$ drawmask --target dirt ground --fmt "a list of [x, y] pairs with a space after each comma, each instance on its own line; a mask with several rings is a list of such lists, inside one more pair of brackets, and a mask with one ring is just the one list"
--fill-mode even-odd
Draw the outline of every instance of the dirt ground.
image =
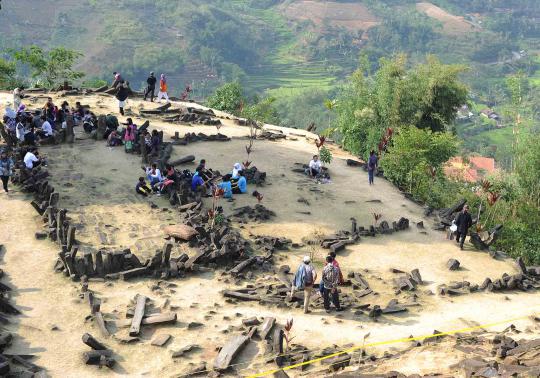
[[[88, 349], [80, 340], [84, 331], [99, 336], [98, 328], [85, 318], [89, 315], [88, 305], [79, 297], [80, 286], [52, 270], [59, 249], [52, 242], [35, 240], [34, 233], [42, 229], [41, 221], [29, 203], [29, 196], [15, 190], [8, 195], [0, 194], [0, 242], [5, 248], [2, 268], [8, 277], [6, 283], [14, 288], [14, 302], [24, 312], [5, 328], [18, 334], [10, 353], [36, 353], [35, 363], [45, 368], [51, 377], [143, 376], [148, 377], [177, 376], [189, 366], [202, 360], [211, 363], [217, 354], [216, 347], [221, 346], [246, 316], [274, 316], [282, 325], [289, 317], [294, 319], [294, 341], [315, 350], [331, 345], [361, 344], [364, 336], [369, 333], [368, 343], [456, 329], [529, 315], [538, 310], [540, 295], [520, 292], [478, 293], [455, 297], [430, 295], [440, 284], [465, 280], [475, 283], [516, 271], [512, 260], [495, 260], [485, 253], [474, 251], [469, 244], [462, 252], [441, 233], [430, 229], [433, 220], [425, 218], [421, 207], [409, 201], [386, 180], [378, 179], [371, 188], [363, 171], [346, 165], [347, 154], [334, 148], [334, 161], [328, 166], [332, 179], [330, 184], [318, 184], [291, 170], [298, 163], [306, 163], [316, 151], [313, 142], [305, 138], [301, 130], [283, 129], [289, 138], [278, 142], [256, 141], [252, 158], [254, 165], [267, 173], [267, 185], [256, 189], [264, 194], [263, 204], [277, 214], [271, 222], [247, 225], [241, 232], [247, 237], [251, 234], [289, 237], [298, 244], [317, 235], [350, 228], [350, 218], [355, 216], [360, 226], [373, 223], [372, 213], [379, 213], [390, 223], [402, 216], [409, 218], [413, 225], [408, 231], [375, 238], [365, 238], [338, 255], [343, 272], [361, 271], [378, 294], [365, 297], [365, 303], [384, 305], [392, 298], [407, 302], [411, 294], [394, 294], [390, 267], [406, 271], [418, 268], [426, 284], [416, 290], [420, 305], [403, 314], [382, 317], [376, 322], [364, 315], [325, 313], [321, 307], [306, 315], [299, 309], [279, 309], [250, 302], [231, 305], [220, 294], [221, 289], [241, 287], [250, 282], [226, 282], [219, 271], [198, 274], [160, 284], [154, 279], [89, 283], [91, 288], [103, 301], [101, 308], [108, 321], [123, 319], [130, 300], [137, 294], [146, 295], [165, 310], [177, 312], [179, 322], [174, 325], [143, 328], [141, 343], [123, 344], [124, 329], [105, 341], [119, 357], [118, 366], [112, 371], [83, 365], [80, 354]], [[129, 248], [145, 258], [163, 245], [162, 226], [179, 221], [178, 213], [161, 197], [145, 199], [134, 195], [134, 186], [141, 172], [139, 156], [125, 154], [121, 147], [109, 148], [77, 131], [76, 144], [40, 148], [48, 158], [52, 184], [60, 194], [60, 206], [68, 209], [68, 215], [78, 226], [77, 237], [82, 249], [90, 246], [115, 250]], [[244, 144], [248, 130], [226, 121], [220, 132], [234, 138], [229, 142], [201, 142], [175, 147], [172, 159], [190, 154], [206, 159], [209, 167], [225, 172], [236, 162], [245, 159]], [[457, 357], [450, 349], [433, 346], [420, 349], [414, 355], [392, 360], [389, 368], [407, 373], [445, 372]], [[274, 364], [265, 363], [260, 344], [251, 343], [234, 362], [237, 370], [231, 375], [244, 376], [273, 368]], [[308, 247], [278, 253], [276, 265], [289, 264], [294, 270], [305, 254], [314, 253], [319, 273], [326, 250]], [[70, 104], [80, 100], [98, 113], [116, 111], [114, 99], [102, 96], [68, 97]], [[150, 127], [164, 130], [166, 139], [176, 131], [215, 133], [215, 127], [172, 125], [150, 119]], [[256, 204], [257, 200], [249, 195], [240, 195], [232, 202], [222, 202], [226, 214], [236, 207]], [[150, 345], [151, 338], [160, 333], [170, 333], [173, 339], [163, 348]], [[172, 359], [171, 353], [189, 344], [197, 344], [199, 348], [180, 358]], [[458, 258], [463, 268], [450, 272], [445, 265], [449, 258]], [[508, 321], [523, 329], [531, 325], [529, 319]], [[134, 113], [143, 106], [140, 101], [130, 100], [128, 108]], [[193, 252], [184, 246], [175, 246], [173, 254]], [[380, 351], [406, 346], [399, 344], [378, 347]], [[416, 229], [415, 223], [421, 221], [426, 225], [425, 230]], [[509, 325], [505, 323], [489, 329], [500, 331]], [[307, 370], [307, 375], [319, 376], [318, 370]], [[0, 94], [2, 105], [10, 97], [6, 94]], [[192, 322], [204, 323], [199, 327], [187, 327]], [[194, 170], [195, 163], [179, 167]], [[144, 120], [133, 115], [135, 122], [141, 125]], [[292, 377], [301, 373], [288, 371]]]
[[420, 2], [416, 4], [416, 9], [421, 12], [426, 14], [426, 15], [439, 21], [443, 24], [443, 32], [450, 35], [459, 35], [467, 33], [473, 31], [475, 27], [472, 23], [466, 20], [460, 16], [456, 16], [435, 5], [428, 2]]
[[309, 20], [313, 22], [316, 28], [324, 28], [326, 23], [336, 26], [344, 27], [350, 30], [366, 30], [379, 24], [379, 20], [363, 5], [358, 3], [344, 3], [328, 1], [320, 2], [321, 1], [302, 0], [288, 3], [282, 7], [283, 14], [289, 18], [302, 21]]

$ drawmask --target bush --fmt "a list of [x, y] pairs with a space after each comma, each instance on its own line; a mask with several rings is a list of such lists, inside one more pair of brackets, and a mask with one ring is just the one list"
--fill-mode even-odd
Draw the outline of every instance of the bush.
[[234, 82], [230, 83], [227, 83], [217, 89], [213, 95], [209, 98], [207, 102], [207, 106], [219, 110], [227, 112], [233, 114], [238, 115], [244, 99], [243, 96], [243, 92], [241, 86], [238, 82]]
[[330, 164], [333, 159], [333, 156], [330, 150], [324, 146], [320, 148], [319, 152], [319, 156], [322, 163], [326, 164]]

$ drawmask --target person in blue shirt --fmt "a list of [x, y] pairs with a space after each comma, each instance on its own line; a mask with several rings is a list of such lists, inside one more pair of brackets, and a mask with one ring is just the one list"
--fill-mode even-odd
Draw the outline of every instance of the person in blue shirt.
[[247, 192], [247, 181], [242, 170], [238, 172], [239, 178], [236, 180], [232, 180], [232, 189], [234, 194], [243, 194]]
[[231, 176], [232, 175], [228, 174], [224, 176], [223, 175], [222, 183], [216, 185], [220, 188], [224, 190], [224, 198], [232, 198], [233, 193], [232, 191]]
[[374, 183], [374, 175], [376, 170], [378, 166], [378, 158], [373, 149], [370, 153], [370, 156], [368, 160], [368, 177], [369, 185], [373, 185]]
[[205, 183], [203, 179], [200, 174], [201, 167], [198, 167], [195, 174], [193, 175], [191, 184], [191, 188], [193, 191], [204, 190], [205, 188]]

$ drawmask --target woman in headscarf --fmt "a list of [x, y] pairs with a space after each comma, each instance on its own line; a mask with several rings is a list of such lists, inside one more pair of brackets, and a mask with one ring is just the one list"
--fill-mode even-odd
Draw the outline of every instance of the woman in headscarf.
[[168, 91], [167, 80], [165, 74], [162, 73], [160, 77], [160, 86], [158, 94], [158, 102], [161, 103], [161, 99], [164, 98], [168, 102], [170, 102], [169, 99], [167, 91]]
[[235, 163], [233, 167], [233, 169], [231, 174], [233, 179], [238, 179], [240, 175], [239, 176], [239, 172], [243, 170], [243, 165], [240, 163]]

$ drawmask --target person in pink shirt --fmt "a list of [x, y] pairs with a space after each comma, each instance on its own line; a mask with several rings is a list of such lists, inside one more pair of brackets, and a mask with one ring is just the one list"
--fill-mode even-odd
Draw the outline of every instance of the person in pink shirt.
[[124, 135], [124, 139], [125, 151], [127, 152], [131, 152], [133, 148], [133, 144], [135, 140], [135, 136], [137, 129], [136, 125], [133, 122], [131, 118], [127, 118], [127, 126]]

